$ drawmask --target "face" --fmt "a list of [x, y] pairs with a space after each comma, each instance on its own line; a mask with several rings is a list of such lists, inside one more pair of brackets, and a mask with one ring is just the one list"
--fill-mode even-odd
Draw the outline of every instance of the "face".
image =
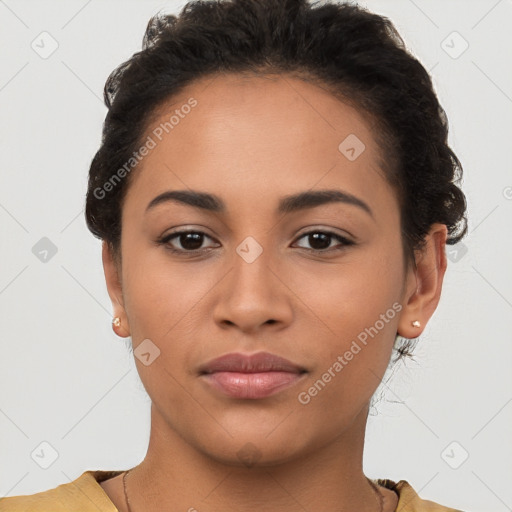
[[[294, 459], [335, 441], [344, 434], [355, 436], [364, 432], [368, 403], [386, 369], [403, 314], [410, 310], [418, 279], [414, 270], [404, 271], [399, 209], [396, 197], [378, 165], [381, 154], [367, 122], [359, 113], [318, 86], [284, 75], [270, 78], [227, 75], [197, 81], [159, 110], [144, 138], [149, 149], [133, 173], [122, 211], [120, 289], [116, 304], [131, 337], [135, 354], [148, 353], [135, 359], [140, 377], [151, 399], [154, 425], [211, 457], [234, 465], [241, 462], [240, 450], [255, 450], [260, 461], [271, 464]], [[216, 384], [223, 380], [202, 376], [201, 368], [214, 358], [235, 352], [249, 355], [266, 351], [300, 366], [302, 373], [280, 374], [271, 392], [265, 387], [259, 398], [231, 395]], [[162, 195], [172, 190], [215, 195], [217, 209], [211, 199], [200, 207]], [[226, 386], [243, 394], [247, 389], [230, 380]], [[302, 201], [289, 199], [299, 194], [313, 194], [328, 190], [331, 194], [304, 196]], [[113, 278], [109, 275], [109, 293], [115, 294]], [[415, 338], [412, 330], [401, 334]]]

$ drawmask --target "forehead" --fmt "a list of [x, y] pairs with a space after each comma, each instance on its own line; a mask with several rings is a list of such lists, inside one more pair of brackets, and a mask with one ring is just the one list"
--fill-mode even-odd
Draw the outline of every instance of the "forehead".
[[[205, 77], [189, 85], [158, 108], [143, 137], [143, 142], [151, 140], [151, 148], [138, 164], [130, 189], [137, 190], [136, 199], [148, 202], [157, 194], [166, 190], [191, 188], [218, 193], [220, 188], [227, 196], [243, 189], [249, 202], [252, 195], [255, 204], [262, 205], [262, 199], [310, 189], [340, 187], [356, 195], [363, 195], [370, 201], [379, 201], [379, 195], [389, 194], [379, 163], [381, 152], [371, 132], [368, 120], [361, 112], [339, 100], [325, 88], [289, 75], [258, 76], [229, 74]], [[136, 195], [129, 189], [126, 202]]]

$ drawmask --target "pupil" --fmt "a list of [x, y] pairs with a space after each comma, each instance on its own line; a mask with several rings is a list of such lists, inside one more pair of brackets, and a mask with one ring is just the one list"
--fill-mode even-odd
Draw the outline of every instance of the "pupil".
[[[199, 233], [187, 233], [180, 236], [180, 241], [183, 247], [190, 250], [195, 250], [201, 247], [202, 243], [202, 235]], [[185, 237], [185, 243], [183, 243], [183, 237]]]
[[[314, 234], [310, 234], [309, 236], [310, 240], [310, 244], [313, 248], [318, 249], [323, 249], [328, 248], [330, 244], [329, 240], [330, 236], [325, 234], [320, 233], [316, 233]], [[311, 243], [311, 239], [313, 239], [313, 241], [317, 241], [322, 238], [323, 238], [324, 244], [320, 243], [320, 247], [316, 246], [315, 247], [315, 243]]]

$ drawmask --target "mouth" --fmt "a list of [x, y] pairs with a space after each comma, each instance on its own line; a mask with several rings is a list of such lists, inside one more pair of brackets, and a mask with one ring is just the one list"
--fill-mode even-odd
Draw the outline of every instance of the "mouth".
[[230, 353], [213, 360], [200, 367], [199, 376], [214, 389], [226, 396], [242, 399], [260, 399], [271, 396], [291, 386], [304, 379], [307, 373], [306, 369], [283, 358], [266, 352], [262, 352], [251, 355], [246, 355], [238, 353]]

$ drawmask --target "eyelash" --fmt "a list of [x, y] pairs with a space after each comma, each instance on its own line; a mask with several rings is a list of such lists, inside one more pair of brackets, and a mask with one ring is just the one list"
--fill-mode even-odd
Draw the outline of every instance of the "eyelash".
[[[202, 235], [213, 240], [213, 238], [208, 236], [206, 233], [195, 230], [182, 230], [184, 231], [179, 231], [166, 235], [158, 240], [157, 243], [166, 246], [166, 249], [173, 253], [184, 255], [195, 255], [206, 252], [208, 249], [185, 250], [173, 248], [170, 244], [170, 241], [182, 235], [192, 233]], [[334, 232], [322, 230], [313, 230], [303, 234], [295, 240], [299, 240], [309, 235], [319, 233], [334, 238], [343, 244], [339, 247], [324, 249], [315, 249], [301, 248], [311, 252], [318, 254], [342, 250], [349, 246], [355, 245], [356, 243]]]

